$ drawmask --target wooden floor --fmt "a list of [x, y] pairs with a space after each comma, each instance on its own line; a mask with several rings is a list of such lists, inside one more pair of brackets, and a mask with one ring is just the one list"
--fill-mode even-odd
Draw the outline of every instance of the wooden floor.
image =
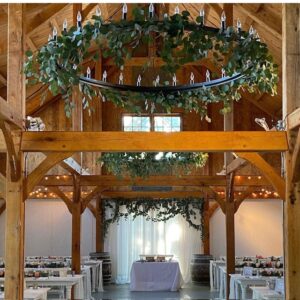
[[210, 292], [210, 287], [207, 285], [205, 286], [203, 285], [187, 284], [178, 292], [130, 292], [129, 285], [112, 285], [104, 287], [105, 291], [100, 293], [93, 294], [93, 297], [97, 300], [150, 300], [154, 299], [159, 300], [185, 300], [208, 299], [217, 299], [218, 297], [217, 293]]

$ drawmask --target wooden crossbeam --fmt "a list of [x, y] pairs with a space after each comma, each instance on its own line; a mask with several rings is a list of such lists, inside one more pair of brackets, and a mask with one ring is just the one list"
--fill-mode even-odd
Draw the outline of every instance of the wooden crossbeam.
[[[231, 151], [235, 152], [244, 151], [250, 152], [263, 151], [267, 152], [284, 151], [288, 149], [287, 141], [285, 132], [244, 131], [224, 132], [212, 131], [174, 132], [170, 133], [156, 132], [105, 132], [52, 132], [23, 132], [22, 139], [21, 150], [27, 152], [42, 152], [47, 151], [70, 152], [80, 152], [107, 151], [111, 152], [134, 151], [138, 152], [145, 151], [199, 151], [218, 152]], [[267, 144], [266, 141], [272, 141]]]
[[198, 197], [204, 197], [203, 193], [200, 191], [179, 191], [157, 192], [149, 192], [129, 191], [103, 191], [100, 195], [104, 198], [120, 198], [118, 197], [127, 198], [148, 198], [146, 197], [159, 199], [168, 198], [177, 198]]
[[81, 212], [83, 212], [93, 198], [97, 196], [102, 190], [103, 192], [103, 187], [99, 186], [101, 187], [97, 187], [93, 189], [95, 190], [91, 190], [93, 191], [89, 193], [86, 197], [81, 200]]
[[[139, 178], [134, 179], [127, 177], [119, 178], [115, 176], [107, 175], [86, 175], [81, 177], [81, 186], [100, 186], [104, 187], [123, 186], [225, 186], [226, 184], [225, 176], [192, 175], [184, 176], [151, 176], [145, 179]], [[50, 175], [45, 177], [37, 184], [40, 186], [72, 186], [72, 176], [66, 175]], [[266, 186], [270, 185], [270, 182], [260, 176], [240, 176], [235, 176], [235, 186]]]
[[5, 210], [6, 208], [6, 203], [2, 204], [2, 206], [0, 208], [0, 217], [1, 215]]
[[1, 83], [6, 86], [7, 86], [7, 80], [0, 72], [0, 83]]
[[229, 174], [236, 171], [244, 166], [247, 162], [247, 161], [239, 157], [235, 159], [231, 162], [231, 163], [227, 165], [226, 170], [226, 174]]

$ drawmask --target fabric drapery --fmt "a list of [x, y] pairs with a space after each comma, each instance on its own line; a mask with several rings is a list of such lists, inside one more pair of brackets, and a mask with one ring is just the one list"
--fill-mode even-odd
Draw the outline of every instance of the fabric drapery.
[[193, 253], [202, 253], [201, 232], [191, 228], [184, 218], [180, 214], [165, 222], [156, 222], [148, 221], [143, 217], [137, 217], [135, 220], [122, 218], [118, 224], [112, 224], [109, 229], [108, 235], [105, 242], [106, 251], [109, 251], [112, 258], [112, 274], [115, 279], [116, 283], [122, 284], [129, 283], [130, 279], [130, 270], [133, 262], [139, 259], [139, 254], [174, 254], [174, 259], [178, 260], [184, 281], [187, 282], [190, 280], [190, 264]]

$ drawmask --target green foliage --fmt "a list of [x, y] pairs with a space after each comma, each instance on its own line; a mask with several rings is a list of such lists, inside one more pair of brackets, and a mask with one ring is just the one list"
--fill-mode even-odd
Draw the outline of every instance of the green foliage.
[[[104, 101], [111, 101], [117, 106], [123, 107], [133, 112], [148, 111], [163, 111], [170, 112], [172, 108], [182, 108], [186, 111], [195, 111], [205, 116], [208, 103], [223, 101], [225, 106], [222, 112], [225, 113], [228, 109], [228, 103], [241, 99], [240, 90], [246, 90], [252, 93], [257, 92], [276, 94], [278, 78], [277, 67], [273, 62], [268, 50], [267, 45], [247, 32], [238, 33], [231, 27], [227, 28], [226, 32], [214, 31], [189, 21], [189, 12], [185, 11], [162, 20], [153, 19], [145, 20], [147, 13], [139, 8], [135, 8], [133, 15], [134, 20], [127, 20], [104, 22], [101, 17], [93, 16], [93, 22], [87, 22], [83, 28], [73, 27], [45, 45], [35, 53], [28, 51], [24, 71], [27, 77], [33, 82], [40, 82], [48, 86], [50, 91], [55, 95], [61, 93], [64, 97], [66, 114], [70, 116], [72, 87], [79, 85], [83, 96], [83, 104], [85, 108], [90, 110], [90, 101], [99, 96]], [[228, 77], [240, 72], [246, 76], [227, 85], [168, 94], [159, 94], [124, 92], [112, 90], [101, 90], [79, 83], [80, 76], [84, 76], [83, 61], [88, 58], [97, 59], [97, 54], [92, 54], [91, 47], [98, 45], [104, 57], [112, 59], [118, 67], [123, 66], [126, 60], [130, 58], [135, 48], [142, 43], [151, 43], [151, 35], [153, 31], [160, 42], [159, 55], [164, 62], [163, 70], [172, 77], [175, 72], [185, 64], [204, 59], [208, 55], [214, 64], [224, 68]]]
[[127, 174], [132, 178], [139, 177], [146, 178], [152, 175], [158, 175], [167, 174], [173, 171], [176, 175], [189, 174], [194, 169], [204, 167], [208, 158], [208, 153], [184, 152], [170, 152], [160, 153], [144, 152], [140, 153], [134, 152], [128, 152], [124, 153], [118, 152], [116, 153], [105, 153], [97, 160], [105, 165], [108, 171], [119, 177], [121, 177]]
[[130, 218], [134, 220], [136, 217], [141, 216], [145, 217], [147, 221], [158, 222], [164, 222], [180, 214], [188, 223], [193, 228], [199, 231], [203, 240], [205, 232], [203, 232], [204, 226], [203, 222], [204, 208], [204, 198], [184, 198], [180, 199], [176, 198], [164, 199], [154, 199], [150, 198], [132, 199], [116, 198], [118, 199], [113, 199], [103, 200], [103, 215], [104, 235], [106, 235], [110, 224], [117, 223], [124, 217], [126, 219]]

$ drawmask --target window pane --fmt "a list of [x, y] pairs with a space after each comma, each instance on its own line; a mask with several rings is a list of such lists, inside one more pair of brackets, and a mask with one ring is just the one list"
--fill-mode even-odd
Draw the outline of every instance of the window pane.
[[123, 116], [123, 130], [126, 131], [150, 131], [150, 117], [140, 116]]
[[156, 131], [173, 132], [180, 131], [181, 129], [181, 120], [180, 116], [155, 116], [154, 119], [154, 130]]

